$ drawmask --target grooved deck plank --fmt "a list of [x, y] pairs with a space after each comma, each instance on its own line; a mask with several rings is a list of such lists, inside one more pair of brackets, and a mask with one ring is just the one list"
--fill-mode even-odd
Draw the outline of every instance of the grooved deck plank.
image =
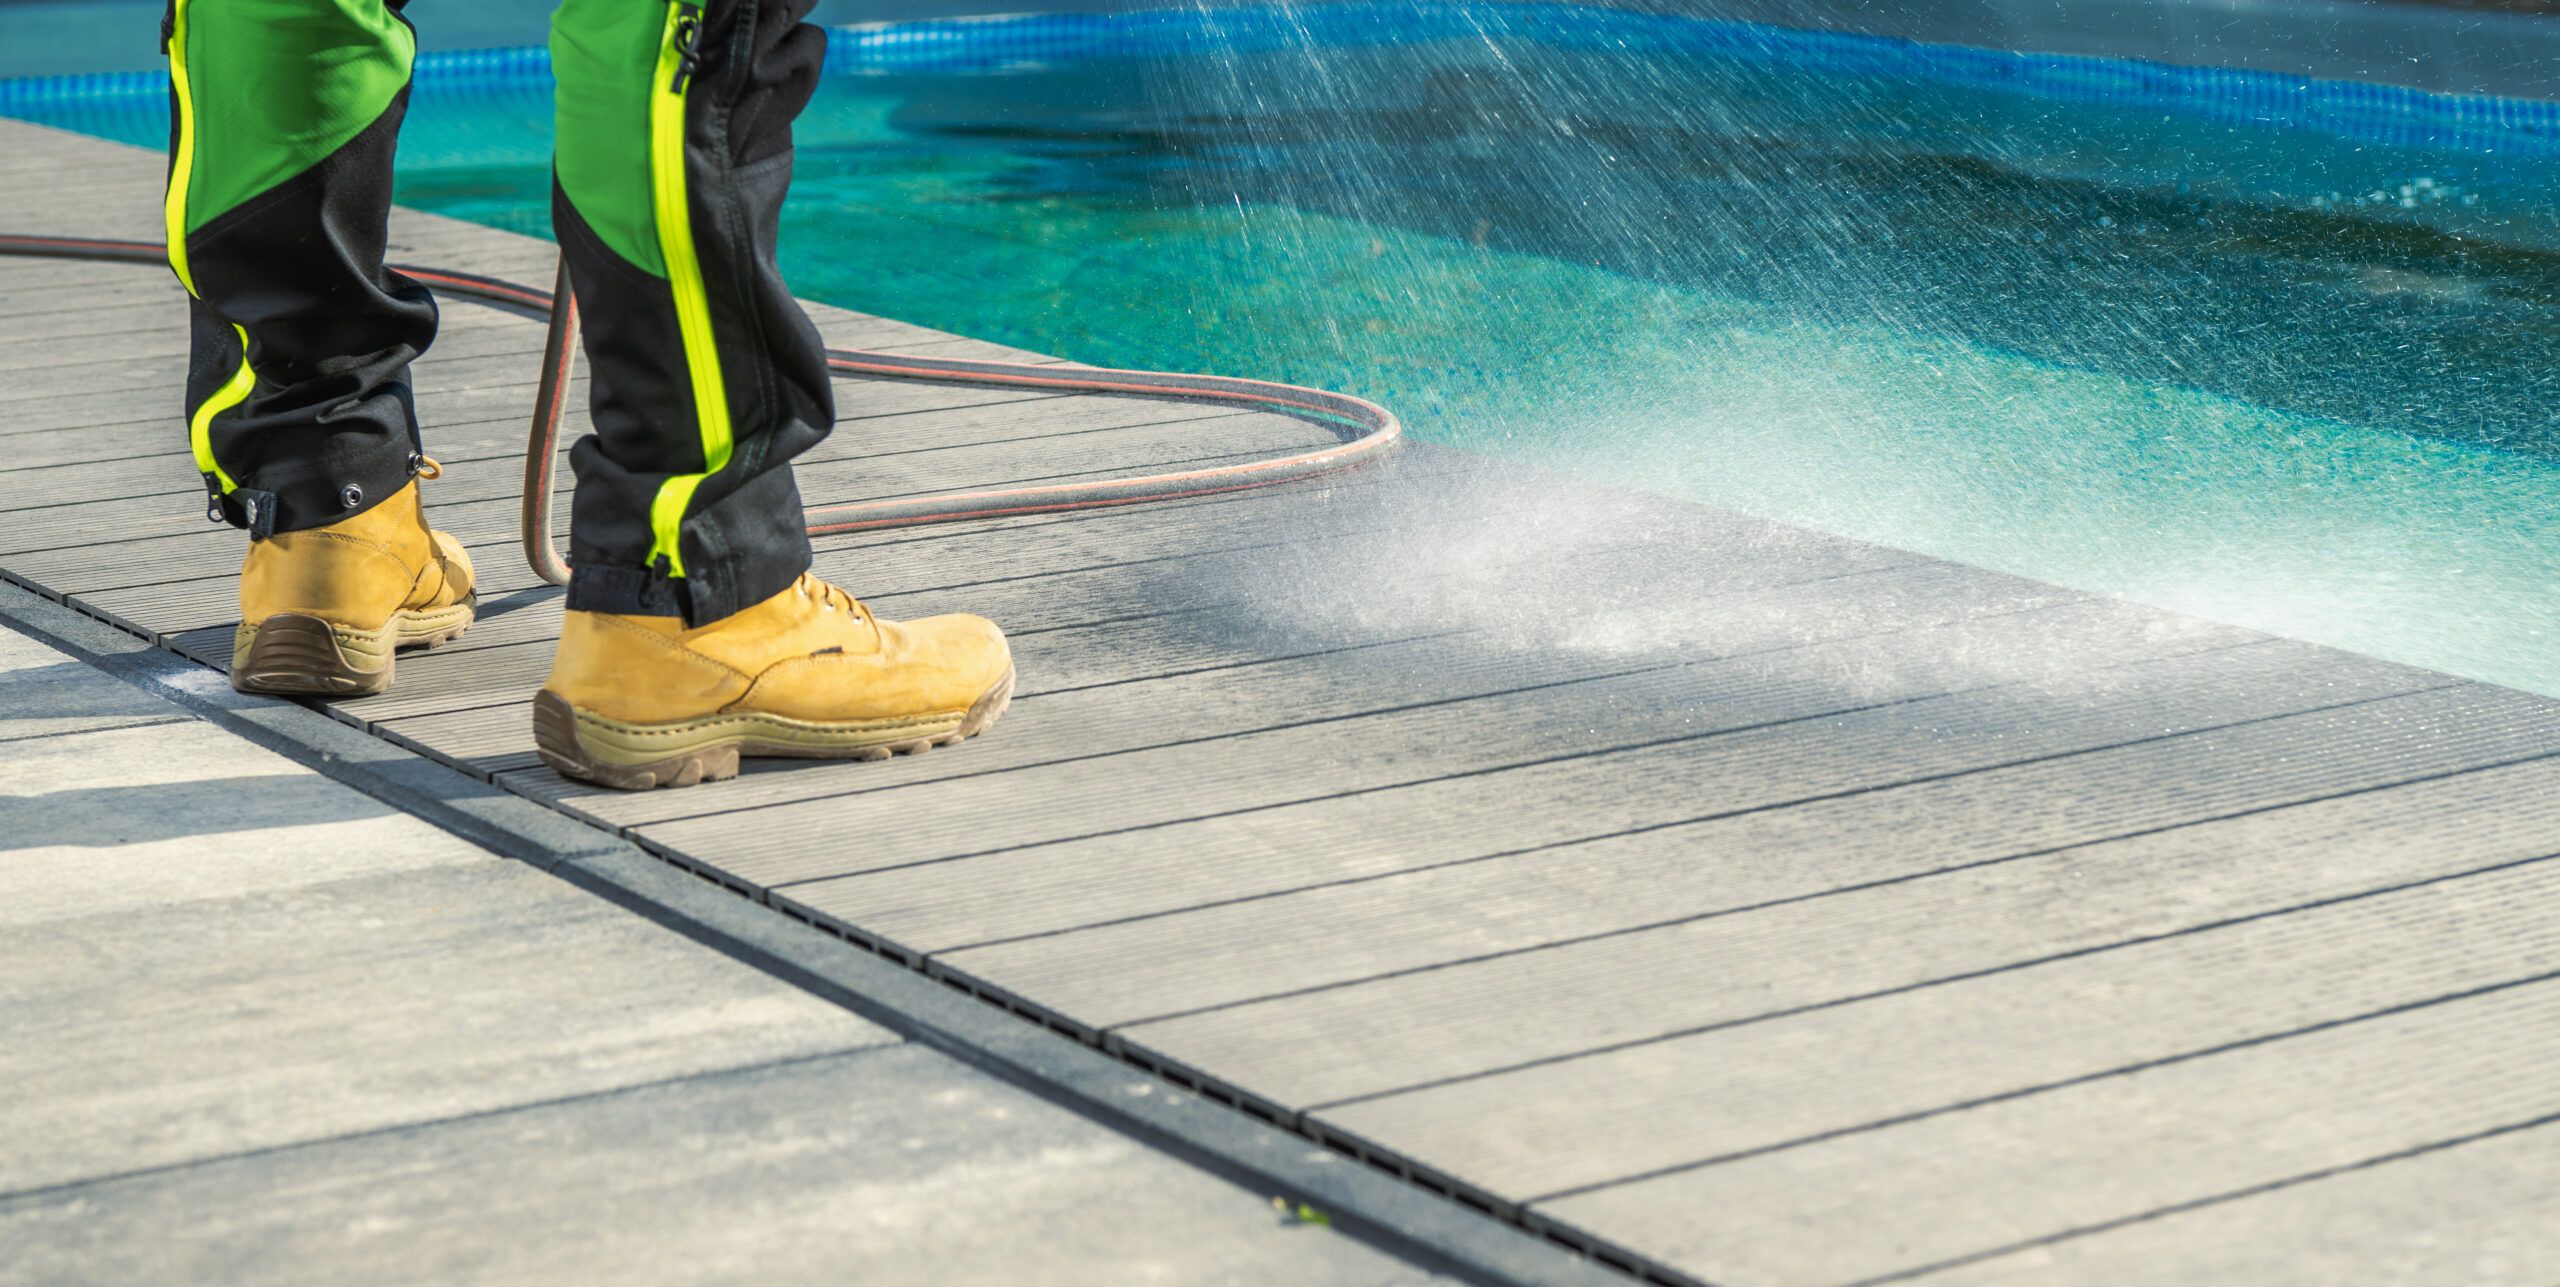
[[2248, 1283], [2274, 1287], [2321, 1287], [2342, 1282], [2467, 1283], [2477, 1287], [2536, 1287], [2560, 1257], [2560, 1119], [2233, 1200], [2228, 1198], [2064, 1240], [2046, 1242], [1931, 1277], [1930, 1282], [1965, 1287], [2028, 1283]]
[[[1946, 1263], [2255, 1186], [2277, 1184], [2560, 1113], [2560, 1082], [2542, 1074], [2560, 1044], [2560, 979], [2461, 999], [1913, 1123], [1565, 1199], [1541, 1208], [1559, 1219], [1600, 1225], [1707, 1278], [1747, 1281], [1778, 1277], [1845, 1281]], [[2499, 930], [2523, 929], [2527, 909], [2488, 922]], [[2518, 1211], [2518, 1219], [2547, 1221], [2552, 1213]]]
[[[1075, 841], [793, 888], [794, 899], [928, 953], [1117, 924], [1249, 900], [1273, 900], [1251, 912], [1218, 913], [1272, 932], [1221, 956], [1260, 963], [1300, 945], [1306, 958], [1382, 971], [1622, 927], [1716, 914], [1873, 882], [1897, 880], [2495, 763], [2506, 756], [2547, 753], [2555, 735], [2547, 702], [2466, 686], [1794, 805], [1736, 813], [1718, 805], [1714, 762], [1678, 746], [1449, 780], [1169, 828], [1164, 843], [1140, 849], [1111, 838]], [[2096, 779], [2124, 784], [2066, 811], [2041, 806]], [[2337, 748], [2329, 757], [2286, 754], [2309, 738]], [[1609, 789], [1630, 777], [1663, 787], [1639, 793]], [[1544, 896], [1560, 880], [1575, 894], [1567, 907]], [[1427, 830], [1397, 825], [1416, 816], [1434, 820]]]
[[[1921, 920], [1962, 900], [1978, 920], [2008, 921], [2048, 953], [2096, 937], [2058, 918], [2100, 923], [2125, 946], [1828, 1008], [1736, 1022], [1707, 1032], [1320, 1110], [1321, 1118], [1530, 1198], [1768, 1149], [1958, 1105], [2337, 1021], [2560, 967], [2560, 920], [2541, 912], [2560, 891], [2560, 861], [2544, 861], [2543, 836], [2560, 821], [2560, 761], [2545, 759], [2144, 836], [2065, 849], [1992, 868], [1933, 877], [1896, 895], [1862, 891], [1828, 895], [1799, 912], [1737, 912], [1715, 951], [1740, 957], [1784, 943], [1794, 962], [1746, 965], [1756, 976], [1830, 966], [1838, 983], [1859, 978], [1840, 934], [1808, 932], [1811, 921], [1854, 925], [1893, 945], [1867, 952], [1909, 958], [1908, 975], [1944, 972], [1917, 962], [1959, 949], [1948, 924]], [[2074, 890], [2069, 908], [2056, 907], [2047, 892], [2062, 883]], [[2177, 915], [2157, 910], [2163, 888], [2176, 889]], [[2521, 797], [2538, 803], [2521, 816], [2497, 803]], [[2221, 927], [2177, 934], [2177, 920]]]
[[[1096, 428], [1065, 436], [1014, 443], [975, 444], [889, 456], [875, 462], [826, 462], [801, 470], [804, 500], [815, 506], [943, 491], [949, 478], [977, 476], [999, 487], [1164, 468], [1204, 467], [1309, 447], [1315, 430], [1301, 422], [1278, 416], [1191, 416], [1164, 422], [1162, 408], [1123, 408], [1118, 414], [1150, 417], [1145, 424]], [[230, 543], [203, 539], [211, 524], [198, 523], [196, 531], [22, 554], [13, 558], [12, 567], [69, 593], [223, 576], [237, 570], [239, 556]], [[518, 500], [507, 496], [460, 503], [434, 503], [435, 522], [469, 547], [513, 542], [519, 530]], [[516, 473], [512, 461], [476, 462], [479, 473]], [[1204, 453], [1202, 425], [1215, 425], [1214, 441]], [[558, 509], [565, 514], [567, 493], [562, 491]], [[1079, 420], [1120, 418], [1108, 413]]]
[[[1926, 697], [1888, 687], [1845, 700], [1817, 691], [1807, 700], [1794, 694], [1730, 720], [1731, 735], [1709, 737], [1719, 722], [1708, 718], [1680, 742], [1700, 763], [1663, 788], [1678, 789], [1701, 811], [1759, 808], [1876, 788], [1924, 777], [2013, 764], [2160, 735], [2415, 690], [2441, 679], [2395, 666], [2334, 673], [2316, 685], [2287, 686], [2271, 673], [2300, 664], [2299, 645], [2278, 643], [2139, 662], [2087, 674], [2077, 692], [2057, 693], [2035, 680]], [[1178, 979], [1132, 960], [1102, 976], [1083, 972], [1058, 959], [1078, 954], [1073, 939], [1045, 939], [948, 956], [950, 964], [1046, 996], [1071, 997], [1074, 1012], [1109, 1027], [1303, 988], [1340, 985], [1357, 964], [1313, 955], [1289, 977], [1255, 974], [1249, 956], [1233, 971], [1199, 962]], [[1585, 1040], [1600, 1045], [1626, 1036], [1611, 1025], [1633, 1016], [1582, 1011], [1559, 1016], [1551, 1032], [1524, 1025], [1485, 1045], [1471, 1026], [1443, 1024], [1433, 1041], [1375, 1065], [1331, 1060], [1323, 1087], [1292, 1086], [1288, 1098], [1329, 1099], [1373, 1089], [1372, 1080], [1423, 1080]], [[1258, 1012], [1221, 1019], [1222, 1011], [1133, 1030], [1129, 1037], [1173, 1053], [1214, 1046], [1233, 1030], [1256, 1024]], [[1393, 980], [1268, 1006], [1283, 1015], [1325, 1014], [1327, 1006], [1400, 1005]], [[1648, 950], [1611, 940], [1588, 954], [1616, 962], [1625, 951], [1675, 973], [1689, 968], [1677, 946]], [[1489, 975], [1525, 969], [1558, 979], [1585, 951], [1568, 947], [1550, 957], [1491, 965]], [[1189, 934], [1183, 925], [1151, 924], [1134, 935], [1183, 941]], [[1413, 983], [1425, 993], [1456, 984], [1433, 974]], [[2020, 719], [2021, 698], [2031, 695], [2037, 714], [2032, 723]], [[1510, 752], [1517, 761], [1539, 758], [1534, 744]], [[1926, 693], [1940, 686], [1929, 676], [1912, 686]], [[1656, 1007], [1667, 1015], [1678, 1003], [1667, 998]]]
[[[1343, 616], [1310, 611], [1249, 614], [1255, 593], [1305, 555], [1307, 546], [1229, 528], [1226, 533], [1260, 543], [1211, 576], [1194, 557], [1116, 568], [1125, 576], [1177, 575], [1223, 609], [1171, 620], [1196, 641], [1195, 654], [1267, 659], [1301, 654], [1309, 661], [1226, 670], [1174, 680], [1179, 697], [1156, 686], [1092, 693], [1034, 707], [1006, 750], [979, 757], [984, 772], [1208, 738], [1546, 683], [1635, 671], [1664, 661], [1603, 650], [1556, 651], [1488, 646], [1487, 634], [1413, 604], [1409, 613]], [[2075, 599], [2047, 587], [1818, 543], [1770, 549], [1760, 560], [1700, 565], [1677, 549], [1645, 543], [1585, 551], [1574, 567], [1578, 576], [1641, 577], [1662, 588], [1731, 599], [1715, 641], [1702, 640], [1684, 659], [1698, 661], [2029, 610]], [[581, 808], [627, 826], [743, 807], [763, 807], [840, 794], [837, 779], [784, 771], [752, 774], [691, 797], [586, 792]], [[1346, 522], [1330, 528], [1346, 547], [1449, 535], [1372, 514], [1388, 524], [1365, 533]], [[859, 780], [866, 792], [926, 781], [949, 774], [921, 759], [882, 765]], [[1408, 640], [1391, 648], [1352, 647], [1384, 638]], [[1117, 646], [1099, 636], [1078, 642], [1106, 648]], [[942, 564], [931, 554], [919, 564], [927, 573]], [[1179, 724], [1163, 719], [1168, 709], [1187, 713]], [[1192, 596], [1167, 590], [1164, 600], [1181, 603]], [[1331, 557], [1359, 558], [1352, 548]]]
[[[643, 836], [674, 847], [719, 830], [735, 872], [759, 884], [783, 884], [1065, 839], [1148, 830], [1202, 816], [1267, 808], [1573, 754], [1565, 735], [1605, 726], [1602, 737], [1619, 745], [1706, 738], [1921, 698], [1944, 690], [1944, 670], [1894, 664], [1912, 638], [2033, 647], [2045, 625], [2035, 613], [2019, 613], [1887, 639], [1859, 639], [1780, 654], [1650, 666], [1617, 666], [1536, 677], [1495, 675], [1463, 701], [1417, 694], [1417, 704], [1386, 698], [1353, 718], [1282, 725], [1201, 745], [1169, 744], [1119, 755], [1071, 760], [1005, 772], [941, 778], [866, 794], [862, 805], [916, 814], [918, 821], [852, 855], [832, 855], [815, 840], [844, 806], [824, 799], [766, 807], [743, 819], [717, 815], [642, 828]], [[2102, 640], [2110, 631], [2101, 622], [2087, 633]], [[2087, 615], [2064, 607], [2057, 621]]]
[[[1100, 899], [1072, 896], [1067, 908], [1040, 908], [1041, 881], [1001, 855], [984, 876], [926, 868], [791, 890], [793, 900], [884, 933], [927, 916], [949, 917], [949, 927], [900, 941], [995, 982], [1088, 1005], [1073, 979], [1108, 979], [1165, 1010], [1191, 1009], [1269, 993], [1330, 985], [1713, 916], [1743, 915], [1756, 906], [1939, 873], [1971, 872], [1961, 882], [1988, 880], [1985, 865], [2151, 826], [2421, 779], [2543, 753], [2560, 731], [2547, 706], [2468, 686], [2033, 763], [1782, 810], [1734, 815], [1719, 797], [1717, 761], [1701, 754], [1682, 766], [1689, 789], [1606, 806], [1613, 817], [1565, 821], [1593, 841], [1477, 832], [1476, 846], [1409, 875], [1394, 872], [1441, 847], [1427, 841], [1352, 867], [1353, 843], [1296, 871], [1332, 866], [1338, 883], [1245, 903], [1219, 868], [1254, 849], [1209, 843], [1197, 850], [1221, 855], [1197, 882], [1141, 864], [1156, 880], [1126, 922], [1083, 929]], [[2083, 789], [2097, 775], [2124, 775], [2146, 787], [2123, 808], [2008, 824], [2020, 801]], [[2280, 749], [2315, 735], [2356, 750], [2314, 765], [2287, 761]], [[1046, 864], [1109, 868], [1107, 845], [1062, 845], [1040, 855]], [[978, 881], [1016, 875], [1018, 892], [992, 926]], [[2045, 882], [2077, 869], [2063, 861], [2033, 861], [2023, 868]], [[1198, 943], [1233, 942], [1205, 966]], [[2221, 767], [2198, 779], [2188, 767], [2200, 761]], [[1918, 899], [1917, 889], [1898, 889], [1887, 898]], [[945, 896], [937, 874], [961, 891]], [[973, 942], [1020, 940], [973, 950]]]

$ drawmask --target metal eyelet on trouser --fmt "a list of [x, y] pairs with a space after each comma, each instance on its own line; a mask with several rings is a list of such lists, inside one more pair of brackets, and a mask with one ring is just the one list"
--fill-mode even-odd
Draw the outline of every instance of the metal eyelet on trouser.
[[363, 503], [364, 495], [360, 486], [351, 483], [344, 486], [338, 495], [343, 508], [351, 510], [357, 508]]

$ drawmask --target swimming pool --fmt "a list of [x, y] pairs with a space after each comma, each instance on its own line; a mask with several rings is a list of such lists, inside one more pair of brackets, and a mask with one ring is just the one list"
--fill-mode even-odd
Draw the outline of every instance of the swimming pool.
[[[2548, 370], [2560, 323], [2560, 111], [2541, 105], [2082, 59], [2037, 59], [1559, 5], [1340, 6], [928, 24], [838, 33], [827, 84], [802, 126], [802, 168], [786, 218], [786, 269], [803, 295], [1093, 363], [1248, 373], [1348, 389], [1396, 406], [1419, 437], [1531, 458], [1590, 475], [2455, 672], [2559, 694], [2560, 430]], [[548, 84], [532, 52], [457, 60], [423, 72], [398, 197], [424, 208], [547, 235]], [[165, 136], [152, 97], [0, 91], [0, 110], [146, 143]]]

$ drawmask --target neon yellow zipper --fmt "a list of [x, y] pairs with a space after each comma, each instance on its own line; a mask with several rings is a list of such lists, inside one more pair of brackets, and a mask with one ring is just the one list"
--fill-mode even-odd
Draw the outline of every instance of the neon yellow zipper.
[[216, 462], [210, 443], [211, 423], [215, 416], [245, 401], [255, 391], [256, 377], [247, 359], [248, 339], [244, 329], [235, 324], [234, 329], [243, 350], [243, 360], [230, 379], [198, 408], [190, 421], [189, 432], [190, 444], [199, 472], [216, 480], [223, 494], [229, 495], [238, 485]]
[[650, 113], [652, 188], [656, 229], [676, 307], [706, 465], [702, 473], [673, 476], [664, 482], [651, 507], [652, 561], [663, 554], [671, 576], [683, 577], [679, 527], [696, 489], [707, 476], [723, 468], [732, 454], [732, 431], [704, 283], [691, 230], [685, 178], [685, 107], [693, 66], [694, 44], [700, 36], [700, 8], [692, 4], [670, 4], [654, 81]]
[[164, 217], [167, 257], [179, 280], [192, 297], [195, 293], [185, 246], [185, 204], [193, 169], [195, 122], [186, 55], [188, 0], [174, 0], [171, 33], [167, 49], [177, 122], [172, 169], [164, 204]]
[[[186, 204], [195, 158], [195, 121], [186, 57], [188, 0], [174, 0], [168, 52], [177, 126], [172, 169], [164, 205], [166, 253], [173, 270], [191, 297], [196, 296], [186, 249]], [[255, 375], [247, 360], [248, 340], [244, 329], [234, 325], [244, 354], [239, 370], [190, 417], [189, 436], [191, 450], [200, 472], [216, 481], [224, 495], [234, 491], [237, 483], [215, 462], [209, 435], [212, 418], [245, 400], [255, 389]]]

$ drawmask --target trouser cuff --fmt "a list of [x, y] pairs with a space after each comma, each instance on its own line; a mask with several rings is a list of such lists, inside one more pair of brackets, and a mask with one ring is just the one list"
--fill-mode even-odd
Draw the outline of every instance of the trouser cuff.
[[678, 584], [653, 569], [594, 564], [581, 561], [573, 567], [566, 600], [568, 610], [642, 616], [685, 617], [685, 594]]
[[209, 516], [247, 531], [254, 540], [278, 534], [328, 526], [355, 516], [399, 493], [419, 472], [423, 459], [405, 442], [383, 442], [353, 450], [342, 440], [321, 450], [310, 466], [267, 466], [242, 479], [228, 494], [219, 491], [219, 479], [208, 474]]

